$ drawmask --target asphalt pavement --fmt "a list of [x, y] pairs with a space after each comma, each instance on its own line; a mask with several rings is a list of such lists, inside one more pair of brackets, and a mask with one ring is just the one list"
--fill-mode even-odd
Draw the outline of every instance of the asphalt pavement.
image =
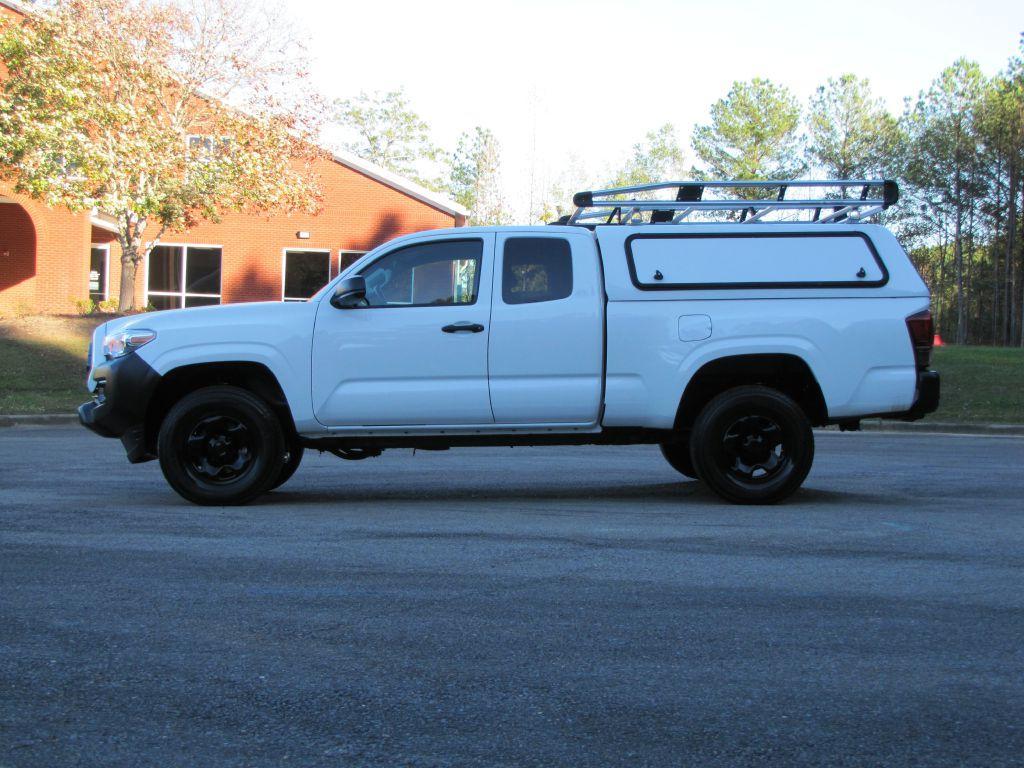
[[184, 504], [164, 483], [156, 464], [128, 466], [119, 444], [74, 427], [0, 428], [0, 767], [18, 766], [858, 766], [1024, 766], [1024, 438], [818, 432], [817, 462], [803, 490], [783, 506], [731, 507], [671, 470], [654, 447], [463, 449], [447, 452], [395, 451], [359, 463], [308, 453], [294, 480], [259, 503], [243, 508], [201, 508]]

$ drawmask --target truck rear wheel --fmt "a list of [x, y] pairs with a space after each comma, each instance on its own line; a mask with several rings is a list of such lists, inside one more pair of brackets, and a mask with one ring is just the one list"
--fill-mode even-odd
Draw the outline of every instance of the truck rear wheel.
[[664, 457], [671, 467], [683, 475], [692, 479], [698, 478], [692, 462], [689, 440], [683, 440], [679, 442], [667, 442], [660, 445], [661, 451]]
[[811, 468], [814, 452], [813, 432], [806, 414], [793, 400], [783, 393], [765, 386], [737, 386], [710, 400], [697, 417], [690, 439], [691, 457], [696, 474], [717, 494], [728, 501], [745, 504], [771, 504], [783, 500], [799, 488]]
[[286, 445], [280, 422], [265, 402], [248, 391], [237, 387], [224, 385], [202, 388], [185, 396], [170, 409], [161, 426], [157, 443], [159, 462], [166, 480], [177, 493], [187, 500], [204, 505], [234, 505], [247, 503], [268, 490], [281, 474]]

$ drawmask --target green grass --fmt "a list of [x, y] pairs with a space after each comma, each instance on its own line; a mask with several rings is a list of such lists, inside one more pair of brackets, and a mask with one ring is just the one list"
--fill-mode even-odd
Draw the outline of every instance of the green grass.
[[934, 350], [932, 366], [941, 372], [940, 408], [926, 419], [938, 422], [1024, 424], [1024, 349], [1015, 348], [946, 346]]
[[104, 319], [89, 317], [30, 317], [21, 319], [0, 321], [0, 415], [15, 414], [69, 413], [90, 398], [85, 386], [85, 362], [91, 331]]
[[[84, 366], [90, 332], [104, 319], [91, 317], [34, 317], [0, 322], [0, 414], [70, 413], [89, 397], [84, 386]], [[942, 374], [942, 393], [939, 410], [927, 419], [936, 422], [1024, 424], [1024, 350], [987, 347], [947, 347], [935, 349], [933, 366]]]

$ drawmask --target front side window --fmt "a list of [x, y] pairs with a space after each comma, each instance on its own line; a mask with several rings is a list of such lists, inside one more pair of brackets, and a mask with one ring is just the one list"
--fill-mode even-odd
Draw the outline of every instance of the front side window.
[[283, 297], [285, 301], [303, 301], [308, 299], [323, 287], [330, 279], [330, 251], [309, 251], [289, 250], [285, 252]]
[[149, 303], [158, 310], [219, 304], [221, 297], [221, 263], [222, 253], [220, 247], [158, 245], [151, 250], [148, 262], [147, 291]]
[[384, 256], [362, 271], [367, 287], [366, 299], [370, 307], [446, 306], [473, 304], [477, 299], [483, 246], [481, 240], [447, 240], [419, 244], [401, 248]]
[[521, 237], [508, 239], [504, 245], [502, 280], [502, 297], [505, 304], [519, 304], [552, 301], [571, 296], [573, 283], [571, 250], [568, 241], [558, 238]]

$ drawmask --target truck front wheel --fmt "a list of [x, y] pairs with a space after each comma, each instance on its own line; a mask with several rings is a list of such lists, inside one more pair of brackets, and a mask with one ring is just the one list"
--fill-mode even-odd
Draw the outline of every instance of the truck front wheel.
[[765, 386], [738, 386], [713, 398], [698, 415], [690, 438], [691, 457], [696, 474], [718, 495], [731, 502], [747, 504], [770, 504], [783, 500], [800, 487], [811, 468], [814, 452], [814, 440], [810, 422], [800, 406], [784, 393]]
[[268, 490], [281, 474], [286, 445], [280, 422], [266, 403], [248, 391], [235, 386], [219, 385], [199, 389], [185, 396], [170, 409], [161, 426], [157, 442], [159, 462], [166, 480], [177, 493], [187, 500], [204, 505], [234, 505], [247, 503]]

